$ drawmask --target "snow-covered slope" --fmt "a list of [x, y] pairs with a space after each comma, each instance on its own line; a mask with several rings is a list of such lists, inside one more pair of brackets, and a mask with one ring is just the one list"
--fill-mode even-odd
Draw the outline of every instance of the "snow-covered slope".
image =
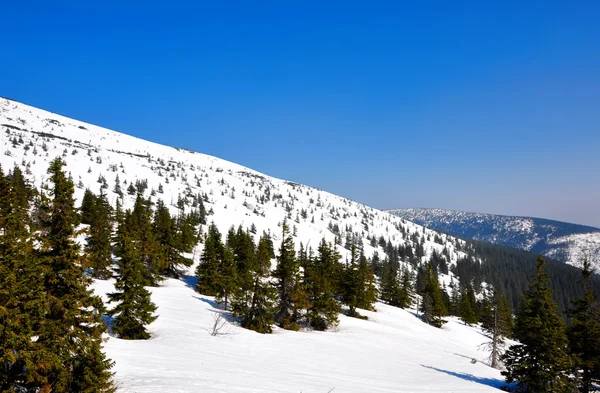
[[580, 266], [586, 254], [596, 266], [600, 267], [600, 229], [592, 227], [538, 218], [509, 216], [466, 212], [438, 209], [411, 208], [407, 209], [390, 210], [389, 212], [403, 218], [425, 226], [429, 228], [464, 238], [468, 238], [539, 253], [576, 266]]
[[[377, 303], [377, 312], [360, 311], [369, 317], [367, 321], [340, 315], [340, 325], [332, 332], [294, 332], [279, 330], [270, 335], [263, 335], [228, 324], [222, 329], [224, 335], [212, 336], [208, 333], [219, 311], [211, 298], [199, 295], [181, 281], [169, 279], [160, 288], [151, 288], [153, 301], [158, 305], [159, 318], [150, 327], [153, 338], [147, 341], [129, 341], [110, 338], [105, 346], [107, 353], [115, 362], [116, 379], [120, 392], [142, 393], [167, 392], [214, 392], [227, 393], [250, 392], [331, 393], [438, 392], [495, 392], [505, 384], [499, 371], [484, 365], [488, 353], [477, 349], [487, 340], [477, 328], [465, 326], [452, 317], [442, 330], [423, 324], [412, 312]], [[94, 289], [101, 294], [112, 290], [112, 283], [98, 280]]]
[[[159, 288], [150, 288], [160, 316], [150, 327], [153, 337], [147, 341], [125, 341], [110, 336], [106, 344], [107, 355], [115, 361], [116, 380], [121, 392], [380, 392], [403, 391], [473, 392], [490, 391], [502, 384], [500, 373], [480, 363], [472, 364], [471, 358], [483, 359], [488, 355], [477, 348], [486, 338], [475, 328], [464, 327], [452, 319], [441, 331], [425, 325], [408, 311], [377, 304], [378, 313], [364, 312], [370, 319], [366, 321], [342, 317], [337, 331], [323, 333], [277, 331], [272, 335], [262, 335], [227, 324], [229, 334], [214, 337], [208, 334], [216, 312], [212, 299], [197, 294], [186, 281], [167, 279]], [[18, 164], [38, 188], [46, 183], [48, 163], [57, 156], [62, 157], [77, 187], [76, 198], [80, 201], [86, 187], [97, 193], [104, 182], [110, 203], [116, 203], [115, 184], [117, 177], [125, 194], [124, 207], [131, 207], [135, 198], [125, 190], [137, 181], [148, 181], [145, 195], [155, 201], [160, 198], [175, 212], [178, 197], [184, 196], [189, 210], [197, 195], [207, 195], [206, 209], [213, 213], [208, 217], [225, 233], [233, 224], [271, 233], [276, 244], [281, 237], [281, 224], [287, 217], [297, 243], [315, 247], [323, 237], [332, 242], [337, 238], [339, 251], [347, 257], [346, 240], [363, 243], [365, 255], [385, 255], [380, 240], [396, 245], [408, 244], [416, 248], [416, 239], [424, 239], [425, 261], [434, 251], [450, 256], [449, 266], [465, 255], [456, 248], [462, 241], [447, 235], [441, 235], [395, 216], [320, 190], [267, 176], [245, 167], [200, 153], [164, 146], [54, 114], [6, 99], [0, 99], [0, 164], [6, 172]], [[102, 296], [113, 289], [111, 281], [96, 281], [93, 288]], [[447, 283], [451, 276], [443, 276], [442, 280]], [[195, 253], [196, 260], [201, 251], [200, 246]]]
[[[127, 195], [128, 185], [147, 179], [148, 189], [144, 195], [155, 201], [160, 198], [175, 212], [178, 196], [185, 196], [189, 207], [194, 197], [205, 193], [210, 201], [204, 205], [215, 214], [208, 217], [225, 233], [231, 225], [249, 228], [254, 224], [257, 233], [270, 232], [275, 242], [280, 239], [282, 222], [287, 218], [294, 233], [296, 245], [302, 243], [316, 248], [321, 239], [333, 241], [338, 237], [342, 246], [349, 239], [363, 244], [365, 255], [369, 258], [376, 250], [382, 257], [385, 251], [377, 245], [372, 246], [371, 238], [383, 239], [395, 245], [412, 243], [411, 236], [416, 232], [425, 237], [425, 260], [435, 250], [440, 254], [446, 246], [451, 257], [450, 265], [465, 254], [456, 251], [456, 246], [460, 241], [450, 236], [441, 235], [442, 243], [433, 241], [436, 233], [388, 213], [374, 209], [324, 191], [287, 181], [273, 178], [240, 165], [211, 156], [187, 150], [165, 146], [71, 119], [6, 99], [0, 99], [0, 164], [7, 172], [15, 165], [21, 165], [37, 187], [43, 185], [47, 178], [46, 171], [51, 160], [58, 156], [62, 157], [77, 187], [76, 198], [80, 201], [86, 187], [98, 194], [104, 177], [108, 187], [105, 191], [112, 205], [116, 203], [117, 195], [114, 191], [117, 175], [125, 195], [124, 207], [132, 207], [135, 195]], [[340, 246], [339, 251], [346, 256], [348, 251]]]

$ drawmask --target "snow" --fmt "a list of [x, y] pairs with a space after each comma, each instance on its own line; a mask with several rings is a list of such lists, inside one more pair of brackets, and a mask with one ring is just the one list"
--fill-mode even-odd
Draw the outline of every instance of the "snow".
[[[425, 325], [410, 311], [377, 304], [377, 312], [362, 311], [369, 321], [340, 316], [340, 326], [329, 332], [293, 332], [277, 330], [271, 335], [261, 335], [228, 322], [225, 335], [212, 336], [208, 333], [218, 310], [211, 298], [197, 294], [185, 280], [166, 279], [159, 288], [150, 288], [159, 318], [148, 327], [153, 337], [146, 341], [126, 341], [108, 335], [105, 347], [108, 356], [115, 361], [115, 378], [120, 392], [316, 392], [487, 392], [504, 384], [499, 372], [480, 362], [472, 364], [470, 359], [484, 360], [488, 354], [477, 349], [486, 339], [476, 327], [468, 327], [451, 318], [442, 330]], [[46, 171], [51, 160], [60, 155], [67, 164], [66, 168], [77, 186], [75, 196], [80, 203], [85, 187], [99, 194], [98, 176], [104, 176], [108, 183], [107, 196], [112, 204], [118, 196], [112, 191], [118, 174], [125, 197], [124, 207], [132, 207], [135, 197], [127, 194], [127, 185], [144, 179], [148, 181], [147, 197], [162, 184], [165, 193], [152, 196], [154, 202], [160, 197], [174, 213], [178, 195], [207, 194], [209, 202], [204, 205], [215, 214], [208, 216], [224, 234], [232, 225], [255, 226], [258, 234], [270, 232], [276, 245], [281, 236], [281, 225], [287, 215], [297, 248], [301, 243], [315, 247], [323, 237], [330, 241], [351, 235], [364, 244], [364, 254], [385, 256], [380, 246], [371, 247], [369, 239], [383, 237], [394, 245], [411, 244], [413, 234], [426, 237], [424, 262], [434, 250], [440, 254], [447, 247], [451, 266], [465, 254], [455, 249], [461, 240], [429, 230], [395, 216], [320, 190], [270, 177], [240, 165], [199, 153], [160, 145], [8, 100], [0, 98], [0, 164], [5, 172], [18, 164], [38, 188], [47, 182]], [[94, 281], [93, 288], [101, 297], [114, 289], [111, 281]], [[349, 251], [338, 245], [338, 251], [347, 259]], [[268, 189], [272, 198], [260, 202]], [[451, 275], [440, 277], [446, 284], [452, 279]], [[443, 244], [433, 242], [436, 233]], [[300, 217], [305, 210], [308, 218]], [[194, 260], [201, 254], [197, 249]]]
[[[183, 281], [168, 279], [160, 288], [151, 288], [152, 300], [157, 304], [159, 317], [150, 327], [153, 338], [146, 341], [129, 341], [110, 337], [105, 346], [108, 356], [115, 361], [116, 380], [120, 392], [278, 392], [445, 392], [490, 392], [505, 384], [499, 372], [483, 364], [489, 354], [477, 348], [487, 340], [478, 328], [465, 326], [452, 317], [441, 330], [420, 322], [412, 310], [405, 310], [377, 303], [377, 312], [361, 311], [369, 320], [350, 318], [340, 314], [340, 326], [328, 332], [277, 330], [269, 336], [242, 329], [229, 321], [223, 330], [227, 334], [216, 336], [209, 335], [216, 314], [222, 311], [216, 308], [212, 298], [198, 294]], [[112, 291], [112, 282], [97, 280], [92, 287], [101, 294]], [[471, 358], [479, 361], [472, 365]]]

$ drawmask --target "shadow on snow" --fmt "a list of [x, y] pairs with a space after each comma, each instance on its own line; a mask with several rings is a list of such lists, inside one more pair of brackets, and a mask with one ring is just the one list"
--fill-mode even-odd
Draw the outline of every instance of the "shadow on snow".
[[485, 378], [477, 377], [471, 374], [455, 372], [447, 370], [440, 369], [432, 366], [421, 365], [422, 367], [430, 369], [468, 381], [492, 387], [499, 389], [502, 389], [508, 386], [506, 382], [502, 380], [493, 378]]

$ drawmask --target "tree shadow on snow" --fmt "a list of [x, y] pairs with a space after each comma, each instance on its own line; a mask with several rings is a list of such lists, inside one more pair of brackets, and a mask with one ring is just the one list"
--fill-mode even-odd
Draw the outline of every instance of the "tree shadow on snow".
[[193, 298], [197, 299], [211, 306], [213, 308], [222, 311], [219, 304], [214, 300], [205, 298], [198, 296], [193, 296]]
[[421, 365], [422, 367], [430, 369], [468, 381], [492, 387], [503, 390], [508, 386], [505, 381], [493, 378], [485, 378], [477, 377], [471, 374], [455, 372], [447, 370], [440, 369], [432, 366]]
[[195, 290], [197, 283], [197, 278], [195, 275], [191, 275], [181, 274], [180, 276], [180, 280], [184, 282], [186, 286], [190, 288]]

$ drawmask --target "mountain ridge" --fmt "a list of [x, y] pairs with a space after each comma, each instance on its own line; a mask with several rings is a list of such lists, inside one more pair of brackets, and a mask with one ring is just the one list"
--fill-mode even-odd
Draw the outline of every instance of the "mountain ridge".
[[600, 228], [584, 225], [549, 219], [533, 217], [470, 212], [432, 208], [409, 208], [388, 210], [393, 214], [421, 225], [459, 237], [477, 240], [538, 253], [551, 257], [576, 266], [580, 266], [583, 258], [588, 257], [596, 264], [600, 263], [597, 255], [600, 250]]

